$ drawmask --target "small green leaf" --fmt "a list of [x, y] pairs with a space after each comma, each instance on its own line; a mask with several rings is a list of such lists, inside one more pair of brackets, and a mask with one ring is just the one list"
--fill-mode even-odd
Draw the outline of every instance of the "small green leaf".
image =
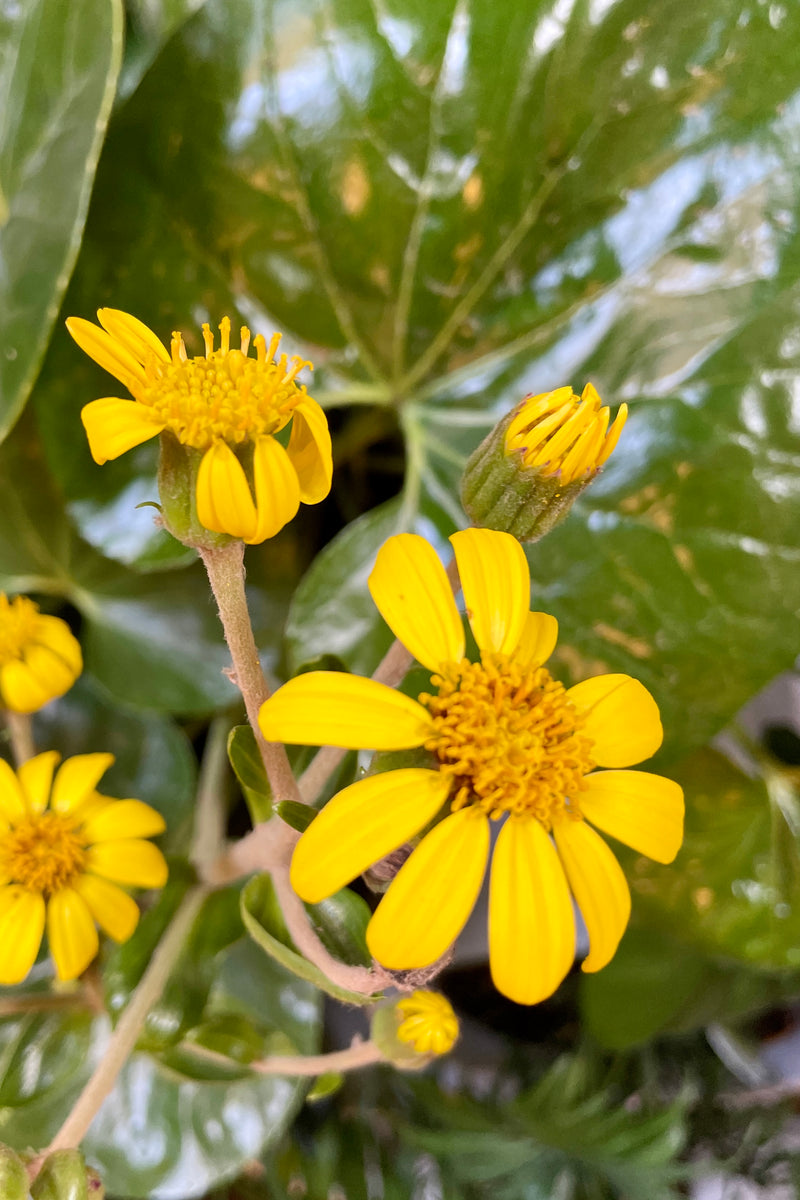
[[330, 1097], [340, 1090], [344, 1082], [344, 1075], [339, 1072], [328, 1072], [318, 1077], [307, 1094], [306, 1099], [310, 1104]]
[[32, 1200], [89, 1200], [87, 1173], [83, 1156], [79, 1150], [61, 1150], [55, 1152], [47, 1158], [30, 1189]]
[[317, 810], [310, 806], [297, 801], [282, 801], [274, 808], [277, 815], [292, 828], [301, 833], [307, 829], [317, 815]]
[[[299, 954], [291, 940], [269, 875], [264, 874], [251, 879], [242, 892], [241, 903], [242, 918], [249, 933], [260, 948], [299, 977], [313, 983], [319, 988], [335, 998], [351, 1004], [366, 1005], [373, 1002], [374, 997], [352, 992], [331, 982], [320, 970]], [[350, 900], [361, 900], [353, 894], [345, 889], [321, 904], [307, 907], [317, 931], [331, 953], [336, 954], [338, 948], [345, 947], [351, 952], [360, 947], [366, 925], [363, 911]], [[364, 902], [359, 901], [363, 909], [369, 910]]]
[[272, 793], [255, 736], [250, 724], [235, 726], [228, 736], [227, 748], [230, 764], [240, 784], [254, 825], [267, 820], [272, 816]]

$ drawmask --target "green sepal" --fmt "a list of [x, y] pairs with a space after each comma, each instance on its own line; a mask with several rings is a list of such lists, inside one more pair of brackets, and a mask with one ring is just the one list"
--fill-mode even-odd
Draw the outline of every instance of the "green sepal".
[[431, 1056], [419, 1054], [410, 1043], [404, 1042], [397, 1036], [404, 1017], [395, 1003], [376, 1006], [371, 1017], [370, 1036], [384, 1059], [400, 1069], [409, 1070], [419, 1070], [429, 1063]]
[[285, 823], [298, 832], [303, 833], [307, 829], [318, 814], [315, 808], [297, 801], [283, 801], [275, 806], [275, 812]]
[[78, 1150], [61, 1150], [53, 1153], [46, 1160], [30, 1189], [32, 1200], [89, 1200], [90, 1195], [86, 1168], [83, 1156]]
[[182, 445], [172, 433], [165, 430], [159, 435], [160, 449], [158, 472], [158, 485], [163, 525], [170, 534], [185, 545], [200, 549], [211, 549], [223, 546], [234, 540], [230, 535], [212, 532], [201, 525], [197, 515], [196, 498], [197, 475], [204, 453], [189, 447]]
[[9, 1147], [0, 1144], [0, 1196], [5, 1200], [28, 1200], [29, 1190], [29, 1181], [26, 1168], [16, 1153]]
[[518, 410], [514, 409], [494, 428], [468, 459], [461, 481], [461, 499], [463, 508], [473, 525], [509, 533], [521, 542], [534, 542], [546, 535], [567, 516], [574, 502], [596, 475], [596, 471], [565, 486], [557, 476], [545, 476], [538, 469], [523, 467], [521, 451], [507, 453], [505, 447], [506, 431]]

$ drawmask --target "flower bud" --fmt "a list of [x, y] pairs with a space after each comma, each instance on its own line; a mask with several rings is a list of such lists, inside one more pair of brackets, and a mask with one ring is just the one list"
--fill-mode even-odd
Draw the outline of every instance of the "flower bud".
[[86, 1167], [81, 1153], [77, 1150], [61, 1150], [53, 1153], [45, 1161], [30, 1189], [32, 1200], [89, 1200], [90, 1194]]
[[27, 1200], [29, 1192], [29, 1183], [27, 1171], [23, 1163], [14, 1151], [6, 1146], [0, 1144], [0, 1196], [5, 1200]]
[[427, 990], [416, 990], [410, 995], [391, 1005], [378, 1007], [374, 1012], [372, 1020], [371, 1037], [385, 1060], [402, 1069], [414, 1070], [421, 1069], [434, 1057], [448, 1053], [459, 1037], [458, 1020], [448, 1000], [440, 993]]
[[627, 417], [627, 405], [622, 404], [609, 430], [610, 409], [604, 407], [593, 385], [587, 384], [580, 398], [568, 386], [526, 398], [499, 422], [468, 460], [462, 479], [461, 496], [463, 506], [473, 525], [510, 533], [522, 542], [538, 540], [564, 519], [575, 500], [594, 478], [615, 447]]

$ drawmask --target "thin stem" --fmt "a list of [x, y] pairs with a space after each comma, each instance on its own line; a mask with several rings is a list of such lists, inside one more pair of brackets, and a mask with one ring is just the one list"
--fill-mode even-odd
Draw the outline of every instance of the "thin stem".
[[10, 738], [12, 751], [15, 763], [18, 767], [35, 756], [36, 752], [33, 736], [31, 719], [29, 715], [6, 710], [4, 715]]
[[380, 968], [372, 969], [347, 965], [334, 958], [323, 945], [312, 926], [305, 906], [290, 884], [288, 865], [282, 863], [272, 868], [271, 874], [276, 896], [292, 941], [303, 956], [320, 970], [332, 982], [348, 990], [366, 995], [371, 995], [394, 982], [391, 976]]
[[243, 696], [248, 718], [254, 733], [275, 799], [300, 801], [301, 797], [283, 745], [266, 741], [259, 727], [258, 716], [260, 707], [269, 696], [269, 690], [261, 668], [250, 621], [245, 591], [243, 558], [244, 546], [241, 541], [234, 541], [223, 547], [199, 550], [207, 571], [211, 587], [216, 600], [226, 640], [233, 660], [234, 680]]
[[[248, 1070], [265, 1075], [317, 1076], [330, 1072], [339, 1072], [353, 1070], [384, 1061], [378, 1047], [371, 1041], [355, 1041], [347, 1049], [313, 1056], [290, 1055], [274, 1056], [247, 1064]], [[184, 1042], [182, 1048], [209, 1061], [232, 1067], [240, 1066], [225, 1055], [194, 1043]]]
[[195, 806], [194, 829], [190, 858], [201, 874], [216, 859], [224, 842], [225, 830], [225, 817], [223, 787], [224, 772], [227, 766], [227, 739], [230, 723], [227, 717], [221, 716], [214, 719], [210, 726], [204, 750]]
[[208, 892], [207, 887], [197, 887], [187, 894], [151, 958], [150, 963], [110, 1038], [105, 1053], [46, 1152], [45, 1156], [57, 1150], [78, 1148], [106, 1098], [113, 1089], [118, 1076], [134, 1049], [148, 1013], [160, 997], [193, 923]]

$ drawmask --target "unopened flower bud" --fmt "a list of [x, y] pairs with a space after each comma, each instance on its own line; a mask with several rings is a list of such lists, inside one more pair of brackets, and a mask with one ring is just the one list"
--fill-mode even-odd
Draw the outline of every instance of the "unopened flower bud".
[[450, 1003], [443, 994], [427, 990], [416, 990], [410, 995], [391, 1005], [377, 1008], [373, 1014], [371, 1036], [386, 1060], [401, 1068], [413, 1070], [420, 1069], [434, 1057], [448, 1053], [459, 1037], [459, 1023]]
[[61, 1150], [53, 1153], [46, 1159], [30, 1189], [32, 1200], [89, 1200], [89, 1189], [86, 1166], [81, 1152], [77, 1150]]
[[474, 525], [509, 533], [522, 542], [538, 540], [564, 519], [575, 500], [594, 478], [615, 447], [627, 417], [627, 405], [623, 404], [609, 429], [610, 410], [604, 406], [592, 384], [587, 384], [580, 398], [568, 386], [526, 398], [499, 422], [468, 460], [462, 479], [461, 496], [464, 509]]
[[0, 1196], [5, 1200], [27, 1200], [29, 1193], [29, 1183], [27, 1171], [22, 1161], [12, 1149], [0, 1144]]

